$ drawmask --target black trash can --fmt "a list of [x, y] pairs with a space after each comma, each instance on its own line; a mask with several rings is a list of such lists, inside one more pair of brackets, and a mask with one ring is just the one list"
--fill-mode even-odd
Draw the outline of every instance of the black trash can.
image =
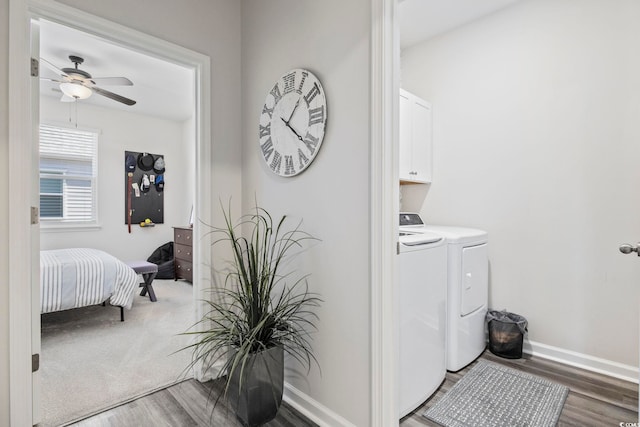
[[504, 311], [495, 311], [491, 310], [487, 312], [486, 319], [488, 323], [489, 341], [489, 350], [494, 354], [501, 357], [512, 359], [517, 359], [522, 357], [522, 351], [524, 334], [527, 332], [527, 320], [522, 316]]

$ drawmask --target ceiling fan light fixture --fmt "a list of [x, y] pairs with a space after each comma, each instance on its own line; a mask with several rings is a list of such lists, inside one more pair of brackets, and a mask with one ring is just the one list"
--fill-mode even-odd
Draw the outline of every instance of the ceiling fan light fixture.
[[60, 84], [60, 90], [66, 95], [75, 99], [85, 99], [90, 97], [92, 93], [91, 89], [88, 88], [82, 85], [77, 83], [66, 82]]

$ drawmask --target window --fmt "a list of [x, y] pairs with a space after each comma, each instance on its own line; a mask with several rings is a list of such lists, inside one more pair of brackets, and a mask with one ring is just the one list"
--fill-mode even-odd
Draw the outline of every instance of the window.
[[43, 223], [53, 223], [74, 225], [83, 224], [95, 224], [97, 220], [97, 197], [96, 193], [97, 161], [97, 150], [98, 134], [94, 132], [67, 129], [48, 125], [40, 125], [40, 217]]

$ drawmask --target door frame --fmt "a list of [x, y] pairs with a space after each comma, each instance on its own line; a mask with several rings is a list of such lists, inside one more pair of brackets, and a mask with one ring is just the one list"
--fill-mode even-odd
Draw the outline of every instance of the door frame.
[[[37, 172], [28, 167], [30, 160], [38, 146], [32, 127], [32, 115], [39, 107], [38, 96], [24, 96], [31, 93], [30, 60], [30, 31], [32, 19], [44, 19], [97, 36], [129, 49], [141, 52], [194, 70], [195, 86], [195, 129], [196, 159], [194, 208], [196, 216], [205, 223], [211, 223], [211, 195], [208, 189], [211, 183], [211, 155], [210, 140], [211, 136], [210, 61], [209, 57], [144, 33], [50, 0], [10, 0], [9, 8], [9, 78], [12, 83], [9, 87], [9, 99], [12, 104], [9, 110], [9, 174], [10, 178], [9, 211], [10, 228], [9, 239], [9, 266], [9, 387], [10, 425], [30, 426], [34, 424], [34, 391], [31, 368], [32, 342], [32, 310], [32, 306], [39, 307], [39, 267], [38, 252], [32, 243], [35, 233], [39, 233], [38, 227], [30, 225], [30, 215], [33, 193], [31, 189], [38, 179]], [[198, 297], [210, 279], [211, 246], [209, 237], [199, 220], [194, 225], [194, 299], [194, 322], [202, 317], [206, 308]], [[194, 374], [197, 379], [204, 379], [206, 373], [196, 366]]]
[[399, 345], [398, 336], [398, 315], [397, 294], [395, 284], [398, 280], [397, 256], [399, 201], [399, 144], [398, 140], [399, 94], [399, 61], [400, 57], [396, 0], [371, 0], [371, 108], [370, 112], [371, 124], [370, 222], [371, 320], [371, 426], [399, 426], [397, 359]]

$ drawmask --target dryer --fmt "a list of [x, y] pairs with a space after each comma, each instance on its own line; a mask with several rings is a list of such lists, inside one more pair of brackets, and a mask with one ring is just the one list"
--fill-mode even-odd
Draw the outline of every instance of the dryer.
[[485, 317], [488, 305], [488, 235], [486, 231], [471, 228], [434, 225], [425, 225], [417, 213], [400, 213], [400, 230], [430, 231], [443, 236], [447, 239], [447, 351], [447, 370], [455, 372], [465, 367], [479, 356], [486, 347]]

